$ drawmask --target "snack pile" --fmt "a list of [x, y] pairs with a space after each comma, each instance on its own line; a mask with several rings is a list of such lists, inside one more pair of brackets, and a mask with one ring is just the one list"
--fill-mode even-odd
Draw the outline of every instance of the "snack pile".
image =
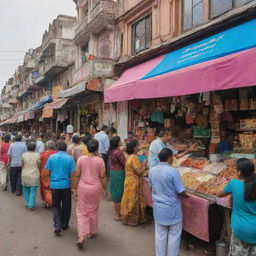
[[208, 160], [204, 160], [196, 159], [189, 158], [183, 162], [182, 165], [182, 166], [187, 167], [191, 167], [196, 169], [203, 170], [203, 169], [209, 162]]

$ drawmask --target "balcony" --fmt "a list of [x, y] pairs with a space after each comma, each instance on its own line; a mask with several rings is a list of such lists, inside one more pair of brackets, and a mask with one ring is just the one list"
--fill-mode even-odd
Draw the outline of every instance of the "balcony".
[[112, 28], [114, 23], [115, 23], [115, 18], [116, 2], [112, 1], [102, 0], [95, 0], [92, 6], [93, 8], [89, 11], [88, 16], [86, 16], [78, 26], [75, 32], [74, 42], [79, 45], [89, 40], [89, 35], [90, 33], [97, 34], [101, 32], [103, 30], [107, 28]]
[[45, 61], [44, 70], [44, 75], [47, 76], [48, 79], [52, 79], [53, 78], [57, 75], [65, 70], [71, 63], [68, 57], [66, 56], [56, 56], [58, 57], [48, 59]]
[[73, 72], [72, 79], [72, 86], [77, 84], [82, 81], [86, 82], [94, 78], [103, 77], [109, 77], [113, 76], [114, 66], [114, 62], [110, 60], [104, 60], [100, 59], [102, 60], [90, 60], [84, 64], [78, 69]]

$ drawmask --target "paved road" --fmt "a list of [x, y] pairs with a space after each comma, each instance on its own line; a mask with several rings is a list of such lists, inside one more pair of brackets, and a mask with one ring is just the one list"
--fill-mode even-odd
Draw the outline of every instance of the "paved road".
[[[38, 198], [38, 206], [34, 212], [26, 210], [24, 206], [23, 198], [13, 195], [9, 191], [5, 192], [0, 192], [0, 256], [67, 256], [71, 255], [74, 256], [78, 255], [97, 256], [154, 256], [154, 234], [153, 225], [145, 225], [137, 227], [131, 227], [125, 226], [120, 223], [113, 220], [112, 202], [102, 201], [100, 215], [100, 226], [97, 237], [92, 240], [87, 240], [84, 251], [79, 251], [75, 245], [77, 237], [76, 230], [76, 221], [74, 209], [72, 211], [72, 215], [70, 225], [70, 230], [63, 232], [62, 237], [55, 237], [53, 233], [52, 220], [52, 212], [43, 208], [40, 198]], [[190, 255], [202, 255], [201, 253], [181, 250], [181, 256]]]

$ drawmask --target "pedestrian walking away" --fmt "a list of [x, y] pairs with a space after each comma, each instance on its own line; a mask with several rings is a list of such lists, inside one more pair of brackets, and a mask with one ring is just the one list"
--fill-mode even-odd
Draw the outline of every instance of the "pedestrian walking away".
[[99, 144], [99, 152], [101, 155], [102, 159], [103, 159], [105, 164], [107, 176], [108, 174], [108, 154], [110, 143], [109, 138], [107, 134], [108, 130], [108, 126], [104, 125], [103, 125], [100, 132], [96, 133], [95, 135], [95, 139], [98, 140]]
[[28, 152], [24, 153], [22, 156], [22, 178], [23, 192], [26, 205], [27, 208], [34, 211], [35, 207], [36, 203], [35, 203], [38, 185], [39, 185], [40, 173], [39, 168], [40, 170], [40, 154], [35, 152], [36, 148], [36, 143], [34, 142], [30, 142], [27, 146], [27, 148]]
[[41, 197], [44, 203], [44, 205], [47, 209], [48, 208], [52, 205], [52, 195], [50, 187], [50, 174], [49, 172], [45, 167], [49, 157], [57, 152], [56, 149], [56, 145], [54, 141], [50, 140], [51, 141], [47, 141], [46, 146], [46, 151], [41, 154], [41, 162], [40, 181], [40, 189]]
[[66, 152], [67, 148], [67, 144], [62, 141], [58, 143], [57, 148], [58, 152], [50, 156], [46, 164], [46, 168], [50, 173], [50, 187], [52, 191], [52, 200], [54, 225], [55, 231], [54, 231], [56, 235], [60, 235], [61, 230], [67, 230], [69, 227], [69, 223], [71, 212], [71, 175], [75, 170], [75, 163], [73, 157], [69, 156]]
[[179, 256], [180, 242], [182, 230], [182, 209], [180, 197], [188, 198], [188, 196], [185, 191], [179, 172], [171, 166], [173, 159], [173, 154], [172, 150], [168, 148], [163, 148], [158, 155], [160, 162], [149, 171], [149, 178], [152, 189], [152, 195], [154, 207], [153, 207], [155, 223], [155, 244], [156, 256]]
[[77, 200], [76, 210], [77, 220], [78, 237], [77, 246], [81, 249], [86, 238], [93, 238], [97, 231], [99, 219], [99, 208], [100, 200], [102, 192], [107, 196], [107, 180], [105, 172], [105, 166], [104, 162], [101, 158], [97, 156], [99, 146], [99, 142], [96, 140], [91, 140], [87, 143], [87, 147], [89, 152], [88, 156], [83, 156], [78, 159], [76, 171], [76, 176], [81, 178], [79, 180], [73, 187], [78, 190], [73, 192]]
[[120, 221], [121, 219], [120, 209], [120, 205], [122, 198], [124, 189], [125, 171], [125, 165], [126, 159], [124, 154], [120, 149], [121, 145], [122, 147], [121, 138], [118, 136], [114, 136], [116, 137], [111, 138], [110, 142], [109, 157], [110, 167], [111, 189], [111, 197], [114, 203], [115, 210], [116, 216], [115, 215], [115, 220]]
[[9, 162], [8, 152], [10, 145], [10, 137], [9, 135], [5, 135], [3, 139], [3, 141], [0, 146], [0, 184], [3, 191], [4, 191], [7, 189], [8, 179], [7, 181], [8, 167], [8, 160]]
[[25, 143], [21, 141], [23, 140], [21, 135], [17, 135], [15, 138], [15, 142], [9, 147], [8, 156], [9, 154], [10, 172], [10, 177], [11, 189], [12, 193], [16, 193], [17, 196], [21, 195], [22, 193], [21, 174], [22, 168], [21, 169], [22, 161], [22, 157], [23, 153], [27, 152], [27, 148]]

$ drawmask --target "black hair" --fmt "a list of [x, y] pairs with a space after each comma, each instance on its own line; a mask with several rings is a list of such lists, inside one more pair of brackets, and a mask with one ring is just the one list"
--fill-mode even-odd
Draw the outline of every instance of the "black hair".
[[15, 141], [20, 142], [18, 141], [22, 141], [22, 136], [21, 135], [17, 135], [15, 138]]
[[58, 151], [62, 151], [66, 152], [67, 148], [67, 144], [63, 141], [60, 141], [57, 146]]
[[252, 161], [246, 158], [241, 158], [236, 161], [237, 168], [240, 173], [241, 176], [244, 180], [245, 187], [244, 196], [244, 200], [247, 201], [255, 201], [256, 199], [256, 177], [254, 173], [254, 165]]
[[168, 128], [165, 127], [161, 129], [159, 133], [158, 137], [162, 138], [163, 137], [166, 135], [167, 135], [172, 131], [170, 130], [172, 129]]
[[108, 127], [107, 125], [102, 125], [101, 130], [102, 131], [104, 131], [109, 128]]
[[10, 135], [9, 136], [8, 134], [4, 136], [3, 139], [5, 143], [9, 143], [11, 138]]
[[117, 133], [117, 132], [116, 128], [112, 127], [109, 129], [109, 133], [110, 132], [113, 134]]
[[131, 134], [129, 135], [134, 135], [134, 134], [131, 130], [130, 132], [129, 130], [128, 135]]
[[77, 135], [76, 135], [72, 137], [72, 142], [76, 144], [79, 144], [80, 142], [80, 137]]
[[62, 141], [65, 141], [66, 139], [66, 137], [64, 136], [60, 136], [60, 138], [58, 138]]
[[158, 157], [161, 163], [162, 162], [166, 162], [170, 156], [171, 158], [173, 154], [173, 153], [171, 149], [167, 148], [163, 148], [158, 155]]
[[98, 151], [99, 147], [99, 142], [97, 140], [93, 139], [91, 139], [87, 144], [88, 151], [91, 153], [96, 153]]
[[29, 151], [30, 151], [34, 152], [36, 148], [36, 143], [34, 142], [30, 142], [29, 144], [28, 142], [27, 149]]
[[109, 153], [118, 148], [119, 142], [120, 144], [121, 138], [118, 136], [113, 136], [115, 137], [111, 138], [110, 142]]
[[41, 139], [43, 139], [47, 136], [43, 133], [41, 133], [40, 136]]
[[139, 142], [135, 140], [132, 141], [128, 143], [127, 143], [126, 147], [126, 151], [129, 155], [134, 153], [134, 148], [139, 145]]
[[86, 134], [82, 139], [83, 142], [86, 146], [87, 144], [92, 138], [91, 134]]

